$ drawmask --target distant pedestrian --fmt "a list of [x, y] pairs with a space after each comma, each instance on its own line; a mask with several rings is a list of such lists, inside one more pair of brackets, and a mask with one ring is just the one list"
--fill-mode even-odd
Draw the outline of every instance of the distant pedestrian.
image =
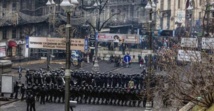
[[141, 60], [139, 62], [140, 68], [142, 68], [144, 63], [144, 61], [141, 57]]
[[148, 58], [147, 54], [144, 58], [145, 62], [145, 65], [148, 66]]
[[15, 93], [15, 99], [18, 99], [18, 94], [19, 88], [17, 80], [14, 87], [14, 93], [12, 93], [10, 97], [13, 98], [13, 94]]
[[93, 62], [92, 60], [94, 66], [95, 63], [95, 60], [96, 58], [97, 57], [93, 56]]

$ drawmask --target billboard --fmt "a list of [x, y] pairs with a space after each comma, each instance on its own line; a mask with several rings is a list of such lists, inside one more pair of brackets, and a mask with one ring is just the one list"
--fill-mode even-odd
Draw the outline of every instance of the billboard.
[[202, 40], [202, 49], [213, 49], [214, 47], [214, 38], [207, 38], [203, 37]]
[[[66, 39], [64, 38], [57, 38], [41, 37], [29, 37], [29, 48], [33, 48], [46, 49], [52, 49], [65, 50], [66, 48]], [[70, 45], [71, 50], [79, 50], [84, 52], [85, 40], [83, 39], [70, 39], [70, 41], [71, 47]]]
[[181, 47], [185, 47], [196, 48], [198, 47], [198, 39], [196, 38], [182, 38], [181, 41]]
[[177, 60], [182, 61], [187, 61], [191, 62], [192, 61], [197, 62], [195, 61], [200, 62], [201, 60], [201, 55], [200, 51], [186, 50], [178, 50]]
[[135, 34], [119, 34], [105, 33], [99, 33], [98, 36], [98, 41], [102, 42], [117, 41], [127, 43], [136, 43], [136, 44], [140, 43], [140, 36]]
[[13, 76], [7, 75], [2, 75], [1, 78], [1, 92], [4, 93], [13, 93]]

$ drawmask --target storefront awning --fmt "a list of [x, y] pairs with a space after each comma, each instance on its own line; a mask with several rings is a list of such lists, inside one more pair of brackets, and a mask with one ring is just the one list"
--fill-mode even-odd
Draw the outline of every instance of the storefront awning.
[[8, 47], [16, 47], [17, 45], [16, 41], [11, 40], [11, 41], [8, 42]]

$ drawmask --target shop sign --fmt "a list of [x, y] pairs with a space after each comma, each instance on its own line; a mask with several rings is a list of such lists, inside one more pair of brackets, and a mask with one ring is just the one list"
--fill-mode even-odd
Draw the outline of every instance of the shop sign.
[[[57, 38], [41, 37], [29, 37], [29, 48], [47, 49], [51, 49], [66, 50], [66, 39], [64, 38]], [[84, 51], [84, 48], [85, 44], [84, 46], [85, 40], [83, 39], [70, 39], [70, 45], [71, 43], [70, 48], [72, 50], [77, 50]]]

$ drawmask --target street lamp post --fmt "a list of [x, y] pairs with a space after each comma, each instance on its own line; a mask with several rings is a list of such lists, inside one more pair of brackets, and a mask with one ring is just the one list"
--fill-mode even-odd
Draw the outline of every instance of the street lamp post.
[[[149, 57], [149, 62], [148, 73], [147, 77], [146, 90], [147, 101], [146, 102], [146, 107], [145, 111], [152, 111], [152, 92], [150, 86], [151, 82], [152, 68], [152, 54], [150, 54]], [[151, 0], [149, 1], [148, 2], [145, 8], [146, 9], [149, 11], [149, 50], [153, 51], [151, 50], [153, 50], [152, 45], [152, 20], [153, 8], [157, 7], [156, 6], [153, 0], [153, 2], [152, 2]]]
[[[50, 30], [50, 26], [51, 26], [51, 20], [50, 20], [50, 16], [52, 15], [52, 12], [50, 7], [51, 7], [55, 5], [55, 2], [52, 0], [49, 1], [49, 0], [47, 1], [46, 5], [49, 6], [49, 13], [51, 13], [51, 14], [49, 15], [49, 29], [48, 30], [49, 30], [48, 38], [51, 38], [51, 30]], [[48, 51], [47, 51], [47, 71], [49, 72], [50, 71], [50, 59], [51, 59], [50, 52], [51, 52], [51, 49], [48, 49]], [[51, 12], [50, 11], [51, 11]]]
[[190, 0], [189, 3], [189, 5], [187, 9], [189, 14], [190, 24], [190, 31], [189, 35], [191, 38], [192, 34], [192, 22], [193, 16], [192, 18], [193, 14], [193, 10], [192, 1]]
[[[82, 7], [86, 10], [94, 10], [98, 9], [98, 16], [97, 16], [95, 25], [94, 30], [95, 45], [94, 47], [95, 49], [95, 55], [93, 69], [95, 72], [99, 71], [99, 66], [97, 54], [98, 54], [98, 35], [100, 28], [100, 16], [103, 10], [103, 8], [106, 4], [105, 3], [103, 7], [101, 4], [101, 1], [99, 0], [87, 0], [89, 1], [91, 2], [89, 3], [94, 2], [93, 6], [86, 7], [86, 8], [83, 6]], [[83, 0], [81, 1], [83, 2]], [[83, 3], [81, 4], [83, 5]]]
[[95, 34], [95, 59], [94, 64], [93, 68], [94, 66], [94, 71], [98, 71], [99, 70], [98, 57], [97, 59], [98, 49], [98, 42], [97, 38], [98, 34], [98, 31], [96, 31]]
[[69, 111], [69, 105], [70, 93], [69, 95], [70, 87], [70, 81], [71, 77], [70, 72], [71, 74], [70, 70], [71, 72], [70, 67], [70, 56], [71, 58], [70, 54], [71, 56], [70, 45], [71, 47], [70, 40], [71, 36], [70, 31], [71, 27], [70, 20], [70, 14], [73, 10], [79, 3], [77, 0], [63, 0], [60, 5], [66, 12], [67, 16], [66, 32], [67, 33], [66, 42], [66, 62], [65, 77], [65, 111]]

